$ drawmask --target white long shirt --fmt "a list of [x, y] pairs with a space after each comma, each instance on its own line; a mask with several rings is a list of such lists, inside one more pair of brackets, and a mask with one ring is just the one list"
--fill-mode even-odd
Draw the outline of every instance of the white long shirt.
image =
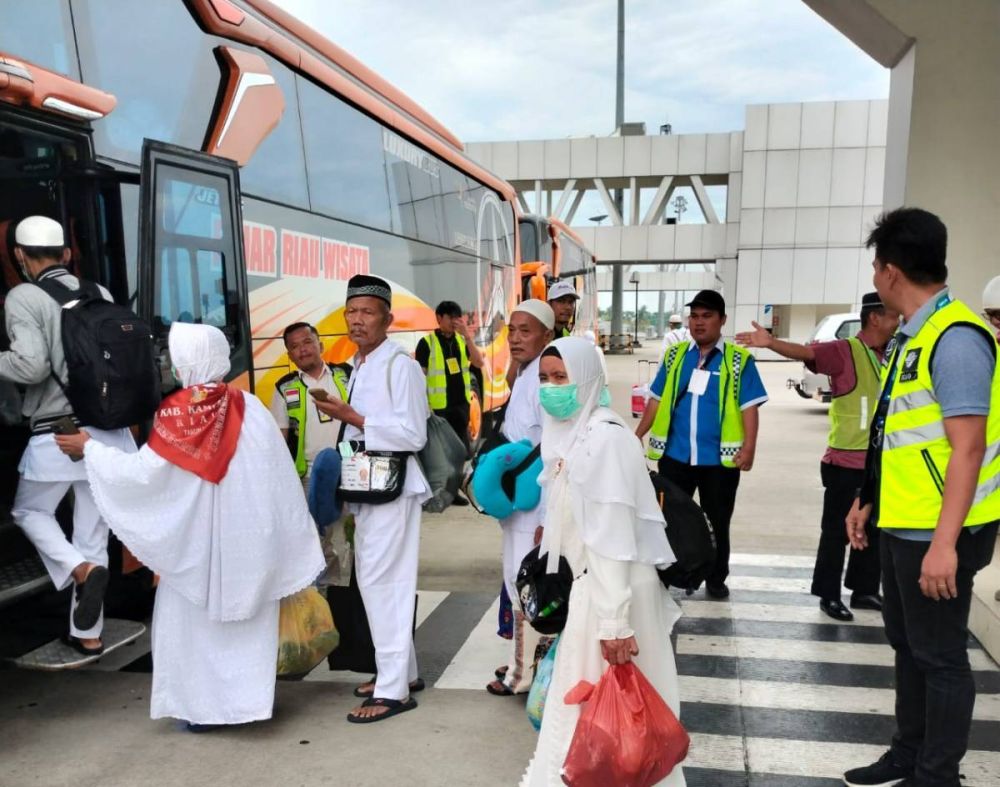
[[[359, 354], [354, 359], [354, 369], [348, 385], [350, 405], [366, 419], [363, 430], [351, 425], [346, 426], [345, 440], [364, 440], [366, 448], [378, 451], [418, 452], [425, 446], [427, 439], [426, 424], [430, 414], [426, 393], [426, 381], [421, 368], [396, 342], [386, 340], [362, 361]], [[431, 491], [415, 457], [409, 456], [403, 494], [420, 496], [422, 502], [431, 496]]]
[[[536, 358], [528, 364], [520, 369], [514, 383], [508, 403], [502, 431], [505, 437], [512, 442], [527, 439], [534, 445], [539, 445], [542, 435], [542, 409], [540, 403], [539, 390], [540, 386], [539, 375], [540, 358]], [[543, 523], [545, 516], [544, 490], [538, 507], [529, 511], [516, 511], [510, 516], [500, 521], [502, 526], [524, 531], [532, 531]]]

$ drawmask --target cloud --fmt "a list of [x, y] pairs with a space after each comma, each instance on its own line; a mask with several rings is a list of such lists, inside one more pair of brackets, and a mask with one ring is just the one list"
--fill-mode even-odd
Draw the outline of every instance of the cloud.
[[[426, 0], [416, 3], [399, 0], [275, 0], [280, 5], [350, 52], [409, 95], [464, 140], [535, 139], [610, 133], [614, 125], [616, 5], [612, 0], [510, 0], [502, 4], [454, 0]], [[675, 132], [712, 132], [742, 129], [745, 105], [757, 103], [887, 97], [889, 74], [799, 0], [707, 0], [679, 3], [660, 0], [631, 0], [626, 5], [626, 121], [645, 121], [651, 134], [663, 122], [672, 122]]]

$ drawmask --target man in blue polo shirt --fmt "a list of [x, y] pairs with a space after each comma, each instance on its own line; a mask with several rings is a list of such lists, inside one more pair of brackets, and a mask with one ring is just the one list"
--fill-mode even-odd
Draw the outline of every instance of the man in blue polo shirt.
[[749, 471], [753, 466], [759, 421], [758, 407], [768, 399], [752, 356], [746, 350], [721, 338], [722, 327], [726, 322], [726, 305], [721, 293], [703, 289], [690, 303], [689, 331], [692, 339], [668, 347], [651, 387], [651, 400], [635, 432], [640, 439], [650, 432], [647, 457], [658, 461], [659, 472], [692, 496], [697, 489], [699, 501], [713, 527], [717, 543], [716, 562], [706, 582], [707, 594], [721, 600], [730, 594], [725, 582], [729, 574], [730, 526], [741, 471]]

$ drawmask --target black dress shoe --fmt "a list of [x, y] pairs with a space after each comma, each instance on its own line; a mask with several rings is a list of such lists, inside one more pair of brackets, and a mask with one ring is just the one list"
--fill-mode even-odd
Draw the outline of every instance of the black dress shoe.
[[706, 591], [709, 596], [715, 599], [724, 599], [729, 597], [730, 593], [729, 589], [724, 582], [715, 583], [707, 582], [706, 585]]
[[855, 618], [840, 599], [822, 599], [819, 605], [822, 611], [833, 619], [841, 621], [851, 621]]
[[882, 611], [883, 603], [881, 596], [877, 594], [864, 595], [852, 594], [850, 605], [852, 609], [864, 609], [878, 611]]

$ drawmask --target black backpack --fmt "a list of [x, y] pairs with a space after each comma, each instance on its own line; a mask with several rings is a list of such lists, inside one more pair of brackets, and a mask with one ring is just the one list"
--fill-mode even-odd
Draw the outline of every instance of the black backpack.
[[97, 284], [81, 280], [79, 290], [73, 290], [54, 279], [46, 279], [35, 283], [61, 305], [61, 335], [69, 379], [64, 383], [53, 371], [52, 376], [68, 399], [75, 417], [81, 424], [102, 429], [116, 429], [142, 423], [153, 416], [161, 398], [160, 382], [150, 326], [126, 307], [105, 300]]
[[666, 532], [669, 544], [676, 557], [676, 562], [667, 568], [657, 570], [661, 581], [666, 587], [674, 587], [686, 590], [689, 595], [699, 588], [711, 571], [716, 557], [716, 542], [713, 528], [702, 510], [695, 501], [673, 482], [652, 471], [650, 476], [666, 521]]

